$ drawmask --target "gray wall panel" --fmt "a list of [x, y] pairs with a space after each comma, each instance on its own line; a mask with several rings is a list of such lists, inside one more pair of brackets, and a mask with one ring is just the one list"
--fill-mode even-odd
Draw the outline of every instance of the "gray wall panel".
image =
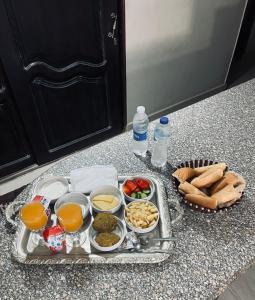
[[152, 115], [161, 110], [168, 109], [175, 104], [224, 84], [237, 38], [246, 0], [126, 0], [126, 43], [127, 51], [126, 55], [127, 65], [127, 120], [131, 121], [137, 105], [145, 105], [148, 113]]

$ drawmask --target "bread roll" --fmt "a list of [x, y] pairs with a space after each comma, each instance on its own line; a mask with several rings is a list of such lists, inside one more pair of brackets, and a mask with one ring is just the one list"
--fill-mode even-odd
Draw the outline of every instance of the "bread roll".
[[246, 182], [245, 180], [241, 175], [237, 174], [238, 178], [238, 182], [236, 186], [235, 185], [235, 190], [240, 193], [244, 193], [243, 192], [246, 186]]
[[203, 188], [210, 187], [213, 183], [217, 181], [223, 177], [223, 170], [221, 169], [217, 169], [213, 170], [213, 171], [209, 169], [203, 174], [195, 178], [191, 181], [191, 184], [198, 188]]
[[184, 168], [177, 169], [172, 175], [173, 177], [177, 178], [179, 182], [183, 182], [195, 176], [196, 174], [196, 173], [193, 168], [188, 167], [184, 167]]
[[227, 207], [231, 205], [237, 201], [241, 197], [241, 193], [238, 193], [233, 186], [234, 185], [227, 185], [221, 190], [210, 197], [196, 194], [187, 194], [185, 195], [185, 199], [190, 202], [207, 208], [214, 209], [218, 208]]
[[215, 183], [213, 185], [210, 190], [211, 195], [212, 195], [223, 189], [226, 185], [231, 184], [235, 187], [236, 186], [240, 183], [241, 183], [240, 180], [239, 176], [235, 172], [229, 171], [230, 172], [226, 172], [222, 179], [221, 179]]
[[195, 194], [186, 194], [185, 197], [186, 200], [194, 204], [201, 205], [199, 206], [205, 207], [211, 209], [216, 209], [217, 207], [217, 200], [213, 198], [206, 196], [199, 195]]
[[221, 169], [223, 172], [226, 168], [228, 166], [224, 163], [217, 163], [219, 164], [215, 164], [207, 166], [202, 167], [194, 168], [194, 170], [196, 173], [196, 175], [199, 175], [209, 170], [210, 169]]
[[191, 184], [185, 181], [186, 182], [181, 183], [178, 188], [179, 192], [183, 193], [184, 194], [196, 194], [204, 196], [206, 196], [206, 194], [205, 194], [197, 188]]
[[199, 178], [203, 178], [216, 171], [218, 169], [212, 168], [210, 169], [209, 169], [201, 174], [200, 176], [199, 174]]
[[232, 205], [235, 202], [241, 197], [241, 193], [238, 192], [233, 186], [234, 185], [229, 184], [219, 191], [211, 196], [211, 198], [215, 199], [217, 202], [217, 206], [220, 207], [224, 207]]

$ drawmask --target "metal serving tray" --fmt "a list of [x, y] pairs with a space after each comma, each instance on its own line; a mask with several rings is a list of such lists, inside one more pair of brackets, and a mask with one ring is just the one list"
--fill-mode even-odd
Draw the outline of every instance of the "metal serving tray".
[[[171, 251], [174, 246], [174, 242], [170, 241], [159, 242], [142, 248], [141, 252], [131, 252], [128, 250], [117, 250], [113, 252], [100, 252], [91, 247], [88, 236], [85, 243], [81, 247], [75, 248], [68, 254], [63, 252], [53, 255], [46, 246], [37, 246], [31, 254], [28, 250], [31, 246], [30, 232], [20, 221], [17, 230], [12, 252], [12, 258], [16, 261], [26, 264], [109, 264], [144, 263], [158, 263], [163, 261], [169, 257]], [[156, 229], [145, 235], [151, 237], [168, 237], [172, 236], [171, 225], [167, 195], [163, 183], [157, 178], [149, 174], [139, 174], [146, 177], [153, 181], [155, 185], [155, 194], [151, 201], [158, 207], [160, 215], [159, 222]], [[83, 230], [88, 234], [89, 227], [93, 219], [93, 214], [91, 214], [84, 223]], [[137, 174], [133, 174], [128, 176], [119, 176], [118, 179], [120, 189], [126, 177], [136, 176], [140, 176]], [[116, 215], [117, 216], [123, 219], [124, 205]]]

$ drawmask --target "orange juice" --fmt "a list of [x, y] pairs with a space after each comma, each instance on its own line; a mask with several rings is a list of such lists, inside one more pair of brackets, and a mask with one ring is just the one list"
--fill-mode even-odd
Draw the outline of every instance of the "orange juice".
[[44, 206], [39, 202], [32, 202], [24, 205], [21, 209], [20, 213], [20, 217], [22, 221], [29, 230], [33, 231], [37, 231], [44, 228], [46, 226], [48, 219]]
[[63, 205], [57, 210], [57, 215], [60, 223], [66, 232], [70, 232], [71, 233], [76, 232], [79, 230], [83, 223], [82, 211], [80, 205], [73, 203], [67, 203]]

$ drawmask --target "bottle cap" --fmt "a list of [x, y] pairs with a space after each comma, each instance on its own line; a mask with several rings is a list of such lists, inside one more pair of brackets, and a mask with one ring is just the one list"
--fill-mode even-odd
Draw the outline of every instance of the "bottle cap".
[[169, 121], [168, 117], [164, 117], [166, 116], [160, 118], [160, 123], [163, 124], [164, 124], [164, 125], [169, 123]]
[[145, 113], [145, 107], [143, 106], [138, 106], [137, 109], [137, 113], [142, 113], [140, 114]]

